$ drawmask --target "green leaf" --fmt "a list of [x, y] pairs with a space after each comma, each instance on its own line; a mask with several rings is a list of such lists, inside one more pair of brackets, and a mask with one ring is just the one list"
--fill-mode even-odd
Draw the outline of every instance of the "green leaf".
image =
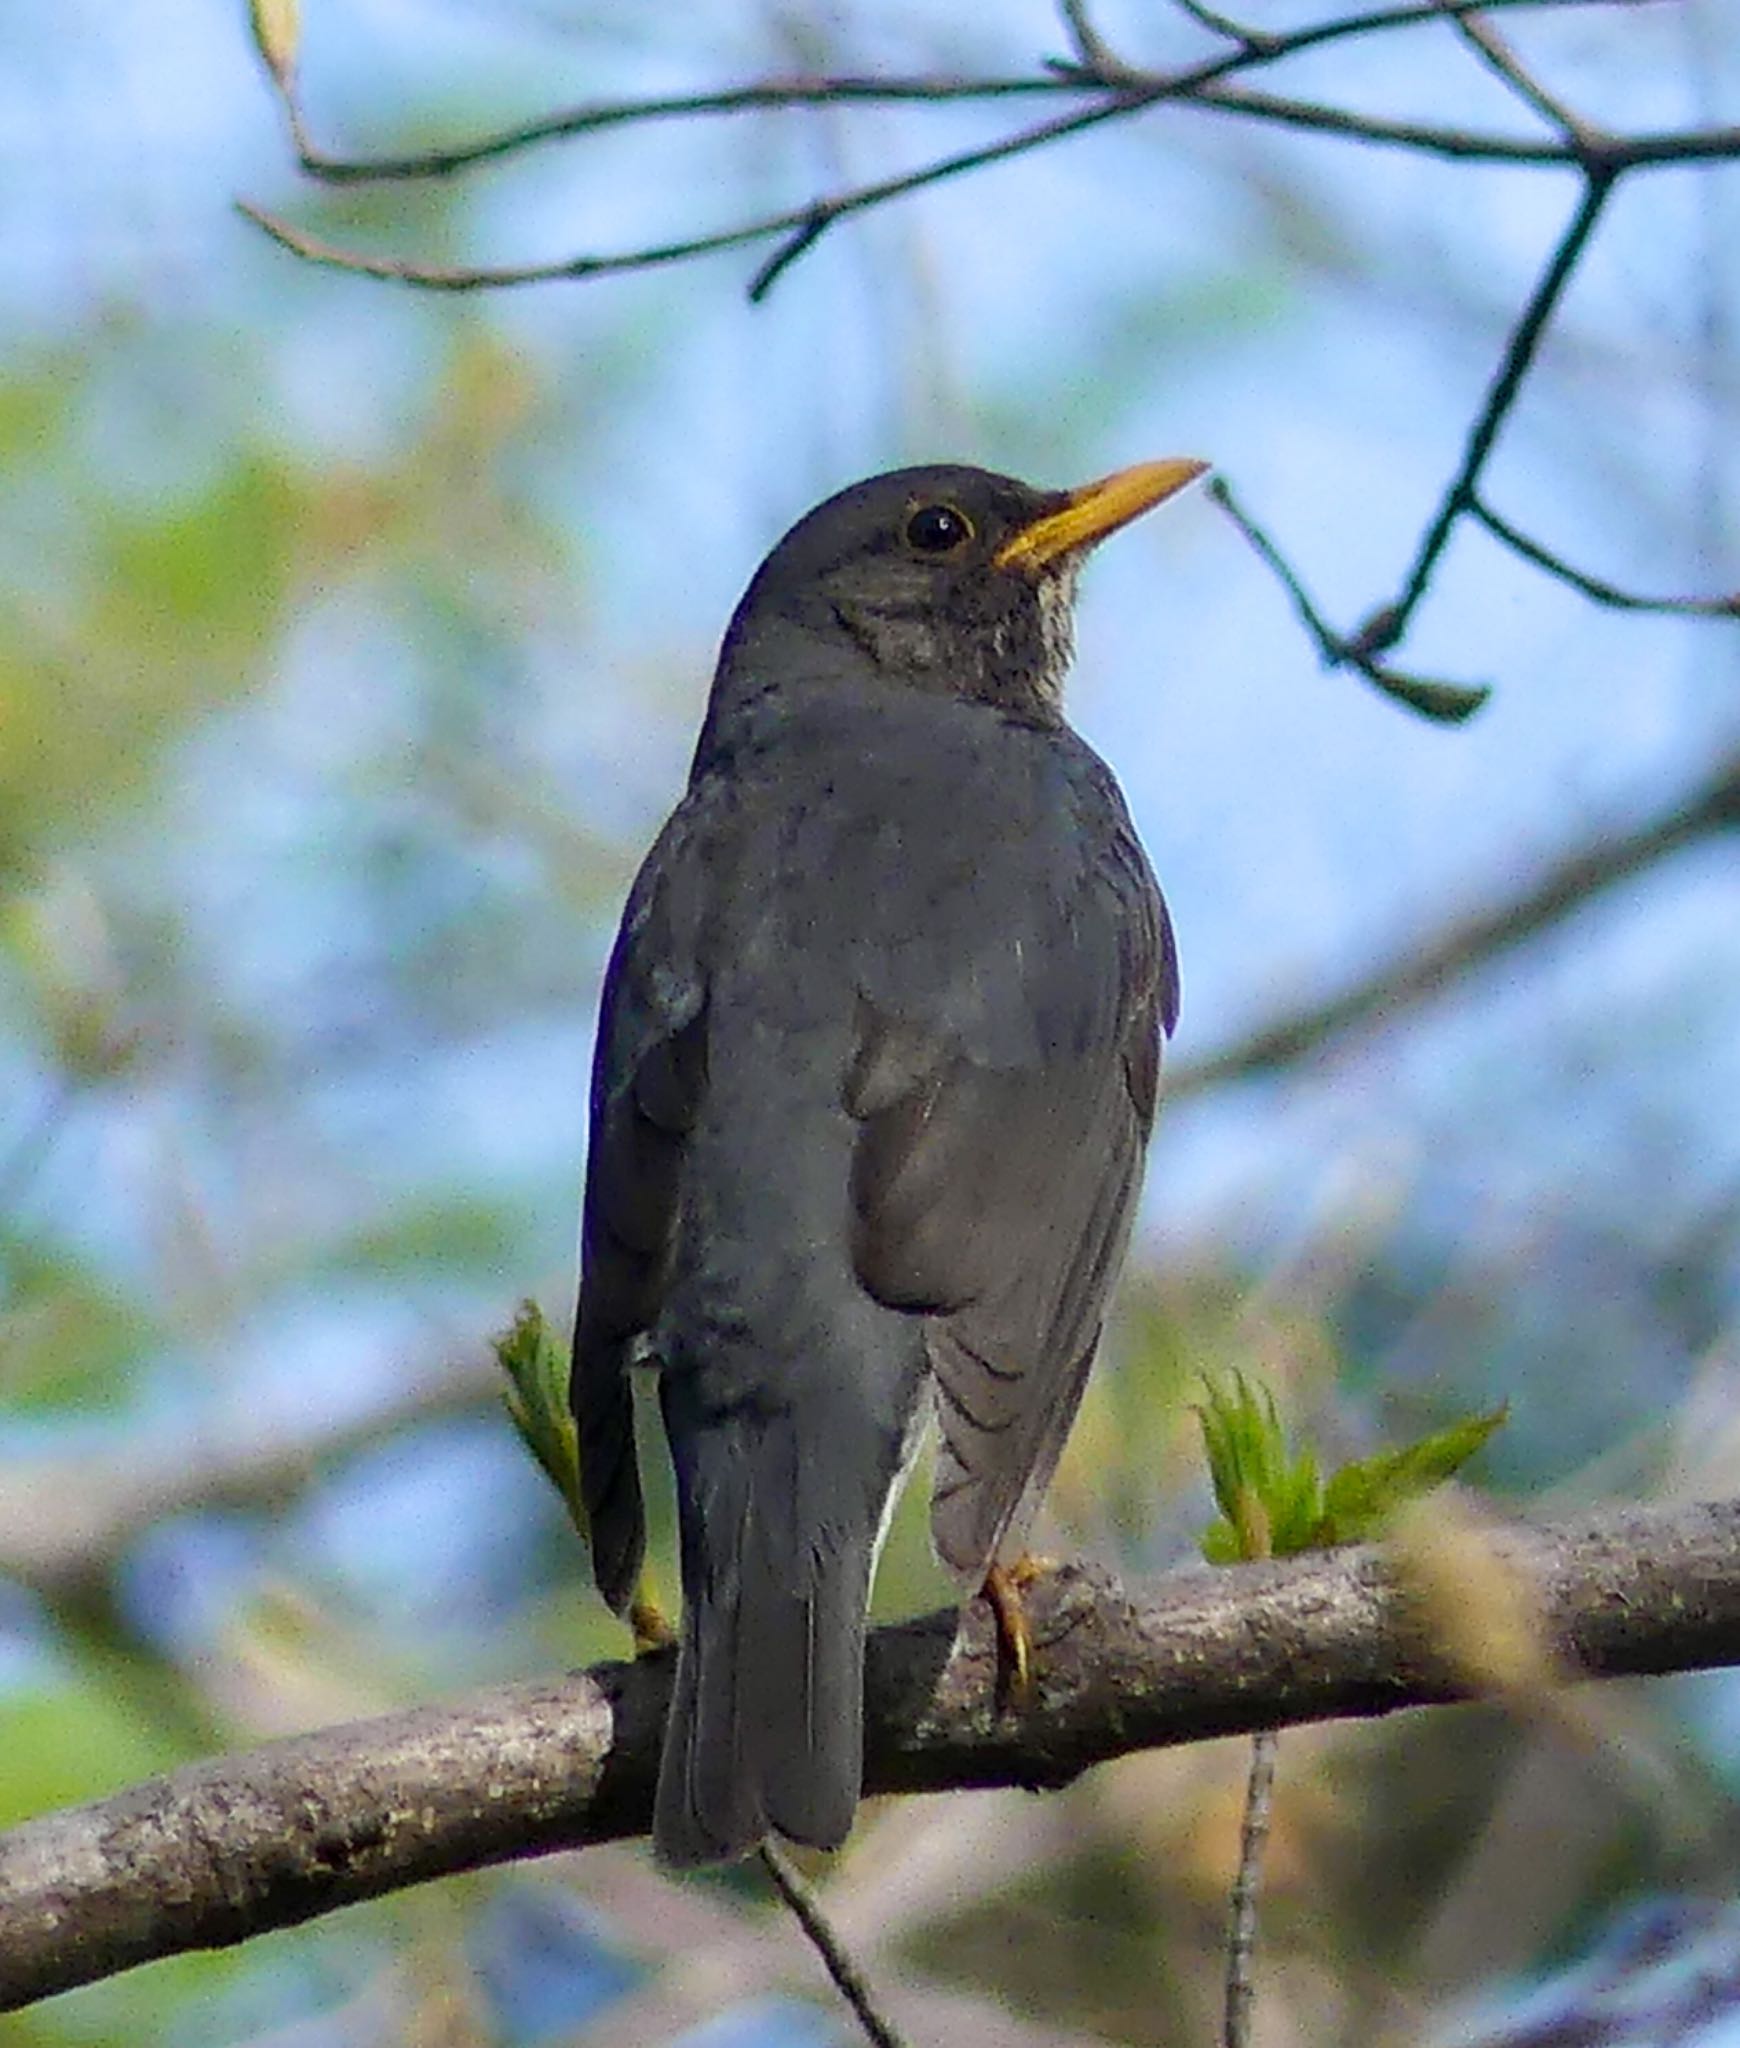
[[1461, 1420], [1410, 1445], [1343, 1466], [1324, 1484], [1311, 1447], [1290, 1448], [1273, 1394], [1237, 1370], [1221, 1381], [1204, 1380], [1204, 1400], [1197, 1410], [1219, 1515], [1200, 1539], [1203, 1554], [1211, 1564], [1230, 1564], [1365, 1541], [1377, 1534], [1401, 1507], [1436, 1488], [1460, 1469], [1507, 1419], [1508, 1407]]
[[1308, 1447], [1296, 1453], [1289, 1448], [1273, 1395], [1236, 1370], [1223, 1381], [1204, 1380], [1204, 1402], [1196, 1410], [1203, 1434], [1213, 1490], [1222, 1514], [1204, 1535], [1202, 1549], [1210, 1562], [1225, 1563], [1288, 1555], [1312, 1545], [1321, 1516], [1322, 1497], [1316, 1457]]
[[297, 58], [300, 35], [299, 7], [296, 0], [249, 0], [250, 23], [256, 45], [264, 62], [281, 88], [288, 89]]
[[561, 1497], [575, 1525], [585, 1536], [587, 1525], [581, 1498], [577, 1434], [568, 1401], [568, 1362], [535, 1301], [523, 1301], [510, 1328], [492, 1340], [492, 1347], [510, 1383], [504, 1397], [507, 1411], [527, 1449]]
[[1325, 1488], [1322, 1544], [1328, 1546], [1364, 1541], [1378, 1533], [1402, 1505], [1427, 1493], [1454, 1475], [1508, 1419], [1507, 1403], [1483, 1415], [1466, 1417], [1406, 1447], [1343, 1466], [1332, 1477]]

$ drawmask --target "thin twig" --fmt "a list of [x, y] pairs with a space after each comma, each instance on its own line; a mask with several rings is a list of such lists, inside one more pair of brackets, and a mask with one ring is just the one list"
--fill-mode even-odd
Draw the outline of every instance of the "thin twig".
[[737, 229], [612, 255], [517, 266], [444, 267], [361, 254], [317, 238], [278, 216], [244, 201], [237, 202], [238, 210], [289, 251], [312, 263], [357, 275], [436, 291], [469, 292], [648, 270], [739, 247], [766, 238], [771, 232], [797, 229], [813, 218], [813, 207]]
[[1477, 57], [1525, 104], [1580, 148], [1594, 139], [1594, 132], [1586, 121], [1555, 96], [1524, 66], [1504, 38], [1478, 15], [1466, 14], [1451, 18], [1454, 30]]
[[1503, 136], [1485, 131], [1392, 120], [1248, 89], [1215, 85], [1191, 91], [1179, 103], [1192, 109], [1236, 113], [1285, 127], [1386, 147], [1401, 148], [1448, 161], [1546, 169], [1597, 167], [1617, 175], [1640, 169], [1740, 159], [1740, 126], [1712, 127], [1587, 138], [1583, 143]]
[[1072, 71], [1097, 81], [1129, 75], [1130, 69], [1110, 48], [1089, 16], [1085, 0], [1059, 0], [1059, 11], [1069, 36], [1077, 61]]
[[607, 256], [579, 256], [550, 263], [500, 267], [425, 266], [397, 259], [364, 256], [317, 239], [264, 210], [240, 201], [240, 210], [282, 245], [311, 261], [366, 276], [440, 290], [462, 292], [646, 270], [780, 236], [792, 241], [755, 279], [763, 297], [774, 279], [833, 222], [961, 174], [1024, 153], [1118, 116], [1159, 95], [1115, 95], [1083, 113], [1072, 114], [901, 174], [712, 233]]
[[[1330, 19], [1278, 35], [1249, 31], [1208, 9], [1188, 9], [1235, 41], [1234, 48], [1173, 73], [1138, 70], [1114, 58], [1108, 64], [1076, 63], [1021, 76], [972, 78], [948, 73], [881, 77], [851, 74], [769, 78], [734, 87], [586, 105], [558, 111], [490, 134], [474, 142], [392, 157], [353, 159], [330, 154], [312, 143], [300, 108], [286, 82], [277, 83], [300, 166], [309, 177], [333, 184], [420, 179], [454, 174], [550, 142], [626, 125], [817, 105], [939, 103], [1138, 89], [1146, 99], [1189, 98], [1218, 79], [1339, 40], [1457, 20], [1476, 9], [1526, 8], [1533, 12], [1589, 7], [1596, 0], [1410, 0], [1406, 3]], [[1659, 4], [1659, 0], [1606, 0], [1606, 4], [1632, 6]], [[1531, 161], [1569, 161], [1564, 151]], [[1502, 152], [1503, 139], [1491, 138], [1491, 146]], [[1453, 137], [1458, 131], [1425, 130]]]
[[854, 2014], [874, 2048], [906, 2048], [901, 2036], [878, 2010], [866, 1980], [825, 1915], [812, 1889], [771, 1841], [764, 1841], [758, 1853], [776, 1891], [817, 1953], [833, 1983]]
[[1249, 544], [1284, 587], [1327, 668], [1352, 667], [1383, 692], [1440, 723], [1460, 723], [1480, 708], [1490, 694], [1489, 687], [1423, 676], [1381, 662], [1356, 641], [1349, 640], [1331, 627], [1272, 538], [1242, 506], [1224, 479], [1217, 474], [1207, 486], [1210, 497], [1221, 506]]
[[[1529, 143], [1459, 131], [1364, 120], [1339, 110], [1212, 89], [1235, 73], [1344, 39], [1458, 19], [1482, 0], [1421, 0], [1310, 24], [1285, 35], [1258, 39], [1173, 73], [1114, 72], [1101, 76], [1075, 67], [1026, 79], [895, 78], [882, 80], [851, 77], [772, 80], [722, 91], [598, 105], [553, 115], [457, 148], [372, 161], [328, 157], [310, 144], [300, 111], [287, 91], [281, 92], [303, 167], [311, 176], [338, 183], [444, 175], [549, 140], [627, 123], [843, 101], [968, 100], [1047, 92], [1093, 93], [1093, 103], [977, 148], [939, 158], [908, 172], [706, 234], [610, 255], [580, 255], [542, 263], [507, 266], [437, 266], [365, 255], [322, 240], [245, 203], [241, 210], [287, 248], [308, 261], [433, 290], [472, 291], [644, 270], [777, 237], [787, 244], [755, 276], [759, 295], [834, 222], [963, 174], [990, 166], [1164, 102], [1199, 104], [1381, 143], [1472, 159], [1561, 165], [1586, 161], [1570, 143]], [[1646, 163], [1740, 156], [1740, 129], [1613, 140], [1603, 144], [1599, 164], [1607, 176]], [[1589, 0], [1485, 0], [1487, 5], [1582, 6]]]
[[751, 303], [758, 304], [763, 301], [786, 270], [812, 248], [838, 216], [831, 208], [818, 205], [809, 216], [761, 266], [753, 276], [747, 289], [747, 295]]
[[1603, 169], [1586, 175], [1578, 204], [1513, 330], [1480, 411], [1466, 439], [1462, 460], [1423, 536], [1398, 598], [1372, 615], [1354, 636], [1353, 648], [1359, 656], [1381, 655], [1400, 640], [1429, 583], [1457, 521], [1469, 510], [1481, 472], [1536, 355], [1542, 336], [1613, 191], [1616, 174]]
[[1225, 478], [1217, 473], [1207, 481], [1206, 493], [1227, 513], [1243, 537], [1282, 585], [1326, 666], [1338, 666], [1346, 659], [1346, 641], [1331, 627], [1304, 587], [1298, 575], [1268, 534], [1238, 501]]
[[1712, 597], [1690, 596], [1649, 596], [1630, 591], [1588, 572], [1579, 570], [1498, 515], [1478, 494], [1469, 500], [1467, 513], [1516, 554], [1597, 604], [1610, 608], [1640, 613], [1740, 619], [1740, 593]]
[[877, 77], [852, 74], [776, 77], [708, 91], [592, 103], [559, 110], [461, 144], [396, 156], [354, 159], [330, 154], [294, 134], [299, 168], [319, 182], [336, 185], [445, 178], [554, 141], [571, 140], [623, 126], [845, 104], [883, 106], [913, 103], [942, 105], [1061, 94], [1094, 89], [1099, 80], [1072, 68], [1066, 75], [1048, 72], [1012, 77], [960, 77], [943, 74]]
[[1223, 2042], [1225, 2048], [1248, 2048], [1255, 1994], [1254, 1955], [1257, 1927], [1257, 1902], [1262, 1860], [1270, 1825], [1278, 1739], [1276, 1732], [1267, 1730], [1254, 1735], [1241, 1830], [1239, 1860], [1232, 1889], [1229, 1921]]
[[1247, 51], [1255, 54], [1267, 48], [1276, 40], [1275, 36], [1266, 32], [1252, 30], [1225, 14], [1205, 4], [1203, 0], [1173, 0], [1173, 4], [1199, 25], [1211, 32], [1232, 40]]
[[[1501, 8], [1583, 7], [1591, 0], [1411, 0], [1313, 22], [1282, 34], [1257, 34], [1193, 0], [1177, 3], [1233, 46], [1172, 73], [1137, 72], [1108, 51], [1082, 0], [1058, 0], [1080, 62], [1056, 65], [1031, 78], [857, 77], [771, 79], [738, 88], [576, 108], [454, 149], [372, 162], [328, 158], [312, 148], [288, 73], [275, 78], [304, 167], [329, 182], [441, 175], [545, 141], [627, 123], [844, 102], [959, 101], [1064, 92], [1078, 102], [1062, 114], [906, 171], [723, 228], [626, 251], [507, 266], [432, 266], [344, 249], [250, 205], [241, 210], [286, 248], [311, 262], [429, 289], [464, 292], [648, 270], [764, 243], [773, 244], [750, 278], [749, 296], [759, 302], [836, 222], [1167, 102], [1447, 157], [1578, 169], [1580, 202], [1511, 332], [1454, 474], [1422, 534], [1398, 595], [1346, 635], [1329, 626], [1276, 546], [1219, 485], [1218, 499], [1284, 586], [1327, 666], [1352, 668], [1388, 695], [1441, 722], [1465, 719], [1486, 700], [1487, 688], [1393, 668], [1382, 658], [1403, 639], [1459, 521], [1475, 510], [1480, 475], [1536, 359], [1542, 335], [1599, 222], [1606, 200], [1624, 174], [1644, 167], [1740, 159], [1740, 127], [1616, 137], [1594, 129], [1547, 91], [1481, 16]], [[1229, 82], [1249, 70], [1335, 42], [1430, 24], [1449, 25], [1557, 135], [1551, 140], [1528, 140], [1363, 117], [1335, 108], [1266, 95]], [[1728, 616], [1727, 601], [1630, 601], [1526, 543], [1516, 550], [1600, 602], [1697, 615]]]
[[[1474, 162], [1528, 168], [1565, 168], [1579, 161], [1568, 143], [1537, 138], [1514, 138], [1483, 131], [1385, 119], [1313, 102], [1277, 96], [1253, 89], [1215, 84], [1193, 92], [1180, 103], [1194, 110], [1231, 112], [1287, 128], [1385, 147], [1406, 149], [1452, 162]], [[1740, 133], [1735, 134], [1736, 153], [1740, 153]]]
[[[1161, 85], [1123, 84], [1100, 89], [1102, 96], [1087, 110], [1034, 126], [991, 144], [938, 159], [905, 174], [853, 188], [700, 236], [608, 255], [582, 255], [516, 266], [444, 266], [371, 256], [326, 242], [247, 201], [237, 208], [289, 251], [323, 266], [430, 290], [467, 291], [576, 280], [641, 271], [778, 237], [802, 235], [819, 222], [802, 246], [807, 249], [831, 223], [1165, 102], [1213, 112], [1240, 114], [1286, 126], [1384, 146], [1407, 148], [1453, 161], [1564, 168], [1584, 163], [1585, 155], [1566, 143], [1530, 141], [1362, 116], [1312, 103], [1175, 81]], [[1604, 142], [1591, 157], [1610, 178], [1638, 168], [1740, 159], [1740, 127], [1711, 130], [1655, 133]], [[789, 251], [770, 265], [776, 276], [794, 259]], [[403, 159], [385, 174], [399, 175], [415, 160]], [[768, 289], [758, 271], [760, 296]]]

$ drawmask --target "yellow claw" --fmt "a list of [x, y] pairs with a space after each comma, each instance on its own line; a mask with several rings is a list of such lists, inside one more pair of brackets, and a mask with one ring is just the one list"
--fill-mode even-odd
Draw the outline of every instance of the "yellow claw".
[[994, 1563], [987, 1572], [982, 1591], [991, 1608], [996, 1626], [998, 1646], [998, 1699], [1001, 1706], [1025, 1707], [1032, 1699], [1034, 1658], [1032, 1633], [1022, 1596], [1025, 1588], [1035, 1582], [1044, 1572], [1044, 1562], [1025, 1552], [1010, 1565]]

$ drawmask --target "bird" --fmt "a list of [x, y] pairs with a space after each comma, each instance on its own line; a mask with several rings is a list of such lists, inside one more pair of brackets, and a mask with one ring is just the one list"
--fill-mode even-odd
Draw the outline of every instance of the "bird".
[[631, 1388], [638, 1368], [654, 1371], [676, 1493], [683, 1613], [653, 1809], [654, 1853], [672, 1870], [733, 1861], [773, 1838], [827, 1850], [845, 1841], [861, 1795], [864, 1651], [871, 1580], [896, 1497], [934, 1416], [933, 1545], [966, 1597], [998, 1576], [1051, 1478], [1078, 1406], [1128, 1240], [1180, 985], [1169, 917], [1112, 771], [1064, 719], [1077, 570], [1096, 543], [1203, 474], [1204, 463], [1180, 458], [1131, 466], [1073, 490], [1048, 490], [960, 463], [904, 468], [851, 485], [798, 520], [756, 571], [725, 632], [685, 791], [633, 881], [604, 979], [592, 1076], [571, 1393], [594, 1578], [610, 1608], [630, 1612], [644, 1561], [645, 1517]]

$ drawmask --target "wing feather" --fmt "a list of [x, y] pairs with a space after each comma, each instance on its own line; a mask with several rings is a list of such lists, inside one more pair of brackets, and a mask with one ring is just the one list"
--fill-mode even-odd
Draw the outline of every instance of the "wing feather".
[[[1162, 1032], [1176, 1019], [1178, 986], [1170, 923], [1144, 858], [1118, 802], [1074, 896], [1054, 904], [1048, 929], [1032, 922], [1022, 934], [1018, 976], [999, 990], [1000, 1004], [1023, 1003], [1021, 1019], [999, 1016], [994, 1047], [956, 1029], [925, 1027], [923, 991], [908, 991], [900, 1012], [863, 1000], [846, 1101], [860, 1122], [850, 1190], [854, 1261], [862, 1283], [881, 1302], [924, 1313], [942, 1442], [931, 1523], [940, 1557], [966, 1580], [983, 1573], [1047, 1485], [1078, 1406], [1129, 1236], [1158, 1086]], [[1032, 1049], [1011, 1062], [1011, 1045]]]
[[653, 1323], [666, 1284], [676, 1221], [683, 1143], [706, 1085], [708, 1040], [704, 982], [694, 962], [699, 864], [684, 855], [692, 820], [681, 807], [647, 858], [629, 898], [604, 984], [592, 1085], [592, 1119], [582, 1231], [582, 1281], [575, 1325], [571, 1388], [594, 1573], [604, 1599], [620, 1613], [631, 1601], [644, 1557], [645, 1529], [629, 1371], [640, 1336]]

